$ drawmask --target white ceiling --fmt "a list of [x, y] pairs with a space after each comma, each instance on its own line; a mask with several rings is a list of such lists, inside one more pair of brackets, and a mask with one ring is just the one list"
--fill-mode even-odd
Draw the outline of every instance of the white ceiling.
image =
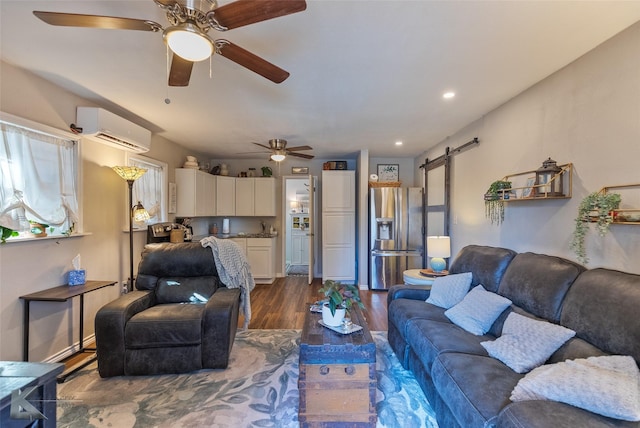
[[[497, 1], [309, 0], [306, 11], [222, 33], [211, 31], [212, 38], [226, 38], [292, 73], [288, 80], [277, 85], [216, 54], [211, 61], [213, 77], [209, 79], [209, 61], [195, 64], [188, 88], [169, 88], [166, 83], [166, 49], [160, 33], [56, 27], [41, 22], [30, 12], [38, 10], [118, 16], [152, 20], [167, 26], [163, 11], [151, 0], [121, 1], [21, 1], [0, 0], [0, 54], [3, 61], [29, 70], [142, 125], [172, 141], [219, 158], [242, 157], [236, 153], [256, 150], [251, 141], [265, 143], [272, 138], [286, 138], [290, 146], [310, 144], [319, 158], [350, 157], [365, 147], [373, 157], [414, 157], [567, 64], [640, 19], [640, 1]], [[442, 94], [451, 89], [458, 94], [453, 100], [442, 100]], [[393, 144], [398, 140], [405, 142], [401, 148]]]

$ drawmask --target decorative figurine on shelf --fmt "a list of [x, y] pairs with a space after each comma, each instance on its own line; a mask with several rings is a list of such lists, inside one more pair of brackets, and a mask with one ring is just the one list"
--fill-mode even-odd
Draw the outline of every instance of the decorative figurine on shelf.
[[229, 174], [229, 172], [227, 164], [223, 163], [220, 166], [220, 175], [224, 176], [228, 176]]

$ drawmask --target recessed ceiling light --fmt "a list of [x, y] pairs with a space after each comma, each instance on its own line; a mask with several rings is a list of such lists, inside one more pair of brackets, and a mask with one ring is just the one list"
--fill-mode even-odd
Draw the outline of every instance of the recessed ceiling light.
[[443, 96], [444, 99], [450, 99], [455, 97], [455, 92], [449, 91], [444, 93]]
[[400, 146], [404, 144], [403, 143], [402, 141], [396, 141], [395, 144], [396, 146]]

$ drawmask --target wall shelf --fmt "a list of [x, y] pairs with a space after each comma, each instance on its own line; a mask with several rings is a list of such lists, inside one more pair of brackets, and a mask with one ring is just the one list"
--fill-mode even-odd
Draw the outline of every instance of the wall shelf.
[[[622, 208], [611, 211], [613, 212], [613, 220], [611, 224], [636, 225], [640, 225], [640, 209], [634, 208]], [[605, 186], [598, 192], [602, 194], [613, 193], [619, 193], [624, 200], [625, 195], [621, 194], [628, 190], [640, 190], [640, 184], [625, 184], [627, 185]]]
[[[512, 187], [501, 192], [500, 201], [509, 202], [532, 201], [554, 199], [568, 199], [572, 197], [572, 172], [573, 166], [571, 162], [560, 166], [561, 171], [554, 175], [548, 183], [535, 185], [535, 180], [536, 170], [521, 172], [507, 175], [500, 180], [505, 181], [511, 181]], [[550, 187], [550, 183], [560, 179], [562, 175], [564, 188], [562, 196], [553, 196], [548, 194]]]

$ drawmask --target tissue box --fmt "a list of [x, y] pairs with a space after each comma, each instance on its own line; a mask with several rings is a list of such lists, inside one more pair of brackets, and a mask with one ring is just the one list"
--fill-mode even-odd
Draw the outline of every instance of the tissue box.
[[83, 268], [79, 270], [73, 270], [69, 271], [68, 285], [70, 286], [81, 285], [85, 284], [86, 280], [86, 272]]

